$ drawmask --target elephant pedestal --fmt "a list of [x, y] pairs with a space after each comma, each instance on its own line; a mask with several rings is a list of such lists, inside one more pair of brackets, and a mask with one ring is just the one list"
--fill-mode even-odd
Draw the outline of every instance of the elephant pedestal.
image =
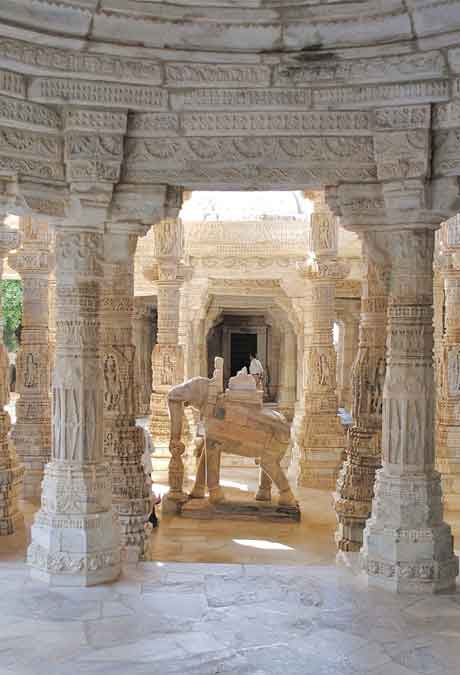
[[181, 515], [186, 518], [209, 520], [217, 518], [227, 520], [272, 521], [293, 521], [297, 522], [300, 521], [301, 513], [298, 505], [292, 506], [279, 506], [278, 504], [248, 499], [237, 499], [231, 498], [224, 501], [213, 504], [207, 499], [190, 499], [182, 505], [180, 512]]

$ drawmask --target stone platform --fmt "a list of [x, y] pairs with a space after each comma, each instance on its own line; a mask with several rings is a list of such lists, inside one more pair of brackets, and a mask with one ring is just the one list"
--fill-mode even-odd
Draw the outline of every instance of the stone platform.
[[273, 521], [277, 522], [282, 521], [300, 521], [301, 513], [299, 507], [280, 506], [276, 503], [257, 501], [254, 499], [227, 499], [226, 501], [216, 504], [212, 504], [206, 499], [191, 499], [183, 504], [181, 511], [181, 516], [186, 518], [207, 519], [212, 519], [216, 518], [230, 520], [252, 520]]

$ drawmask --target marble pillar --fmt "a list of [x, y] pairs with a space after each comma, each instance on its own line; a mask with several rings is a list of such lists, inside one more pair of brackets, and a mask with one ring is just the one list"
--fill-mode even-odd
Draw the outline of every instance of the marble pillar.
[[307, 487], [330, 490], [334, 487], [343, 456], [345, 443], [344, 431], [337, 415], [338, 405], [336, 389], [336, 355], [333, 339], [333, 326], [335, 318], [335, 293], [337, 283], [345, 278], [348, 272], [346, 266], [337, 260], [337, 220], [326, 207], [323, 194], [314, 193], [315, 210], [311, 218], [311, 250], [314, 256], [299, 269], [307, 284], [308, 291], [304, 299], [304, 342], [303, 389], [304, 405], [303, 409], [305, 432], [302, 440], [299, 484]]
[[388, 310], [387, 365], [383, 396], [382, 468], [377, 471], [372, 512], [364, 530], [361, 560], [370, 585], [378, 585], [399, 592], [432, 592], [454, 589], [459, 562], [453, 552], [453, 540], [450, 528], [443, 520], [442, 492], [440, 475], [434, 469], [434, 406], [435, 398], [432, 355], [433, 347], [433, 231], [421, 228], [392, 231], [389, 235], [389, 253], [392, 264]]
[[133, 328], [134, 341], [136, 349], [135, 368], [136, 417], [144, 417], [148, 416], [150, 409], [150, 401], [152, 390], [152, 353], [154, 346], [155, 339], [154, 332], [154, 311], [153, 307], [145, 302], [144, 298], [142, 296], [134, 298]]
[[[15, 448], [9, 437], [11, 425], [9, 414], [3, 409], [9, 400], [9, 363], [8, 354], [3, 341], [3, 313], [1, 307], [1, 292], [0, 294], [0, 536], [14, 534], [23, 524], [23, 516], [19, 509], [18, 502], [24, 470], [23, 466], [19, 464]], [[10, 251], [18, 246], [18, 232], [2, 224], [0, 228], [0, 281], [3, 274], [4, 260]]]
[[353, 364], [356, 357], [358, 346], [359, 320], [359, 316], [357, 317], [350, 306], [348, 315], [343, 317], [341, 321], [341, 342], [340, 367], [338, 367], [338, 388], [337, 390], [339, 406], [347, 410], [351, 410], [352, 404], [352, 378], [351, 376]]
[[53, 383], [52, 438], [52, 457], [45, 469], [40, 509], [32, 527], [28, 558], [33, 576], [54, 585], [90, 585], [115, 580], [120, 572], [120, 530], [117, 516], [112, 507], [112, 486], [110, 460], [104, 454], [103, 432], [104, 392], [102, 312], [104, 269], [104, 243], [103, 224], [106, 217], [105, 210], [96, 202], [93, 212], [87, 213], [83, 202], [78, 218], [58, 225], [56, 235], [56, 350]]
[[280, 368], [279, 370], [280, 380], [278, 392], [278, 407], [289, 420], [292, 420], [296, 399], [296, 376], [297, 354], [297, 337], [291, 325], [287, 323], [282, 329], [281, 334], [280, 357]]
[[157, 338], [152, 357], [152, 389], [150, 429], [155, 446], [168, 447], [170, 435], [170, 426], [167, 396], [171, 387], [183, 380], [183, 349], [179, 343], [179, 321], [180, 291], [183, 281], [181, 262], [183, 251], [183, 225], [179, 218], [161, 220], [154, 228], [155, 244], [155, 256], [158, 264], [157, 297]]
[[363, 253], [364, 257], [361, 308], [361, 318], [359, 328], [359, 347], [352, 371], [353, 425], [348, 434], [345, 461], [341, 469], [334, 498], [334, 502], [338, 523], [336, 539], [339, 550], [348, 551], [357, 551], [361, 548], [364, 527], [371, 510], [375, 473], [381, 462], [381, 442], [383, 389], [386, 366], [386, 332], [389, 268], [388, 260], [380, 253], [385, 245], [385, 234], [380, 232], [370, 232], [363, 235]]
[[436, 277], [441, 279], [442, 287], [437, 289], [441, 297], [436, 298], [438, 313], [435, 329], [441, 332], [441, 339], [437, 341], [436, 353], [438, 366], [437, 391], [437, 467], [442, 475], [443, 490], [445, 509], [460, 511], [460, 220], [458, 216], [444, 223], [442, 229], [442, 249], [439, 253]]
[[16, 404], [16, 423], [13, 434], [16, 449], [25, 469], [23, 484], [23, 496], [27, 499], [36, 499], [40, 497], [44, 468], [51, 455], [51, 393], [50, 389], [51, 355], [49, 336], [49, 308], [50, 278], [53, 265], [53, 255], [50, 249], [51, 233], [47, 223], [41, 222], [34, 218], [29, 217], [21, 219], [21, 247], [9, 257], [9, 265], [21, 275], [23, 287], [23, 306], [20, 344], [16, 364], [17, 370], [16, 389], [20, 396]]
[[123, 559], [136, 563], [143, 555], [145, 548], [145, 533], [144, 526], [152, 508], [152, 496], [147, 486], [141, 458], [145, 448], [144, 430], [135, 424], [136, 400], [134, 384], [135, 352], [133, 332], [134, 274], [134, 255], [138, 237], [128, 229], [122, 230], [111, 224], [105, 236], [105, 274], [102, 300], [104, 403], [104, 453], [106, 460], [112, 463], [112, 489], [113, 507], [120, 521]]

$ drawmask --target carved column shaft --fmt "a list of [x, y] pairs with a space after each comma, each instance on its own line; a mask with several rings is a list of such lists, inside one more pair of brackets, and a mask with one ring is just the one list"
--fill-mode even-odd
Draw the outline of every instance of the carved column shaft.
[[136, 348], [135, 375], [136, 407], [136, 416], [141, 417], [148, 416], [150, 409], [150, 403], [152, 388], [152, 355], [154, 343], [154, 321], [153, 310], [151, 306], [145, 304], [143, 296], [135, 298], [133, 322], [134, 341]]
[[337, 416], [336, 371], [336, 354], [333, 342], [333, 325], [335, 318], [335, 294], [337, 282], [345, 277], [347, 271], [343, 265], [337, 261], [337, 220], [325, 206], [323, 194], [319, 199], [315, 196], [315, 211], [312, 215], [311, 226], [311, 247], [316, 256], [314, 260], [306, 264], [302, 270], [310, 291], [304, 300], [304, 400], [305, 432], [301, 454], [299, 483], [304, 486], [323, 489], [332, 489], [335, 484], [343, 453], [345, 440], [342, 427]]
[[[24, 469], [18, 462], [15, 449], [8, 437], [11, 426], [9, 414], [3, 409], [9, 400], [9, 363], [8, 354], [3, 341], [3, 324], [2, 299], [0, 294], [0, 536], [14, 534], [23, 524], [23, 516], [19, 509], [18, 501]], [[0, 230], [0, 281], [3, 275], [4, 260], [10, 250], [16, 247], [18, 242], [18, 232], [1, 225]]]
[[339, 549], [346, 551], [357, 551], [361, 548], [363, 529], [371, 511], [375, 473], [381, 462], [381, 437], [383, 392], [386, 364], [385, 351], [388, 295], [387, 286], [388, 271], [382, 256], [377, 261], [372, 253], [380, 250], [385, 241], [383, 233], [374, 232], [364, 235], [364, 263], [358, 352], [352, 369], [353, 425], [348, 435], [345, 461], [340, 473], [334, 498], [338, 524], [336, 539]]
[[137, 236], [115, 231], [105, 235], [105, 273], [102, 312], [104, 350], [103, 366], [104, 386], [104, 451], [112, 466], [112, 492], [114, 509], [118, 515], [121, 527], [121, 541], [125, 556], [131, 561], [136, 561], [144, 554], [145, 542], [144, 526], [151, 509], [151, 496], [147, 487], [142, 461], [145, 442], [143, 428], [135, 426], [136, 399], [134, 387], [135, 349], [133, 338], [134, 262]]
[[150, 428], [155, 445], [167, 447], [169, 443], [170, 432], [169, 413], [167, 403], [167, 395], [171, 387], [183, 379], [183, 357], [182, 348], [179, 344], [180, 290], [183, 280], [181, 276], [180, 262], [183, 252], [183, 226], [179, 218], [162, 221], [155, 226], [155, 255], [158, 263], [157, 300], [157, 341], [153, 351], [152, 364], [152, 382], [151, 417]]
[[434, 387], [432, 354], [433, 346], [432, 306], [433, 298], [433, 232], [425, 229], [394, 231], [389, 237], [392, 263], [390, 295], [388, 310], [387, 367], [383, 398], [383, 467], [377, 473], [371, 519], [366, 524], [362, 554], [362, 562], [371, 584], [382, 585], [398, 591], [438, 591], [454, 588], [459, 563], [453, 552], [452, 537], [449, 526], [443, 522], [443, 513], [440, 475], [434, 471]]
[[44, 467], [51, 457], [51, 415], [50, 368], [51, 358], [49, 338], [49, 309], [50, 277], [53, 264], [50, 248], [51, 236], [48, 225], [29, 218], [24, 218], [21, 223], [22, 241], [20, 249], [9, 257], [10, 265], [20, 273], [23, 285], [23, 306], [21, 332], [21, 342], [17, 358], [17, 391], [21, 395], [16, 405], [16, 423], [14, 433], [15, 444], [19, 455], [25, 466], [23, 493], [25, 498], [40, 498]]
[[439, 295], [438, 306], [438, 330], [442, 338], [437, 340], [436, 356], [438, 365], [437, 382], [437, 466], [442, 474], [442, 478], [445, 508], [452, 510], [460, 510], [460, 301], [460, 222], [458, 216], [444, 223], [441, 230], [441, 248], [437, 268], [437, 275], [441, 280], [442, 286], [438, 291]]
[[115, 579], [120, 571], [120, 537], [118, 521], [112, 510], [112, 487], [110, 463], [104, 455], [103, 438], [104, 380], [102, 364], [102, 286], [104, 274], [104, 238], [100, 230], [76, 225], [59, 226], [56, 237], [56, 351], [53, 384], [53, 416], [52, 459], [45, 469], [41, 506], [32, 528], [32, 541], [27, 552], [34, 576], [61, 585], [90, 585]]

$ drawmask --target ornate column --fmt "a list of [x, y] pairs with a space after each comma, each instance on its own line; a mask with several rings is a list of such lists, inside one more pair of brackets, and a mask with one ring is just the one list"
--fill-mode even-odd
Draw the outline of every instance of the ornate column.
[[183, 255], [184, 238], [182, 221], [178, 218], [181, 202], [181, 195], [173, 190], [169, 190], [164, 219], [154, 226], [155, 256], [157, 263], [157, 291], [157, 341], [153, 351], [152, 362], [152, 388], [150, 428], [155, 445], [168, 448], [170, 433], [169, 413], [167, 403], [167, 396], [171, 387], [183, 380], [183, 357], [182, 348], [179, 344], [179, 318], [180, 290], [183, 280], [181, 260]]
[[[12, 535], [23, 525], [23, 517], [18, 505], [18, 501], [24, 469], [18, 462], [16, 451], [13, 444], [9, 439], [9, 433], [11, 426], [9, 414], [3, 409], [9, 399], [9, 361], [7, 351], [3, 342], [3, 313], [1, 309], [1, 293], [0, 295], [0, 535]], [[4, 260], [10, 251], [18, 245], [18, 232], [2, 224], [0, 228], [0, 281], [3, 274]], [[3, 213], [2, 218], [6, 215]]]
[[445, 508], [456, 511], [460, 510], [460, 220], [457, 216], [444, 223], [442, 230], [442, 249], [438, 258], [437, 275], [443, 283], [438, 304], [437, 328], [442, 335], [437, 352], [439, 363], [437, 387], [438, 398], [437, 403], [437, 466], [442, 475]]
[[381, 441], [383, 390], [386, 366], [385, 344], [386, 340], [386, 319], [389, 273], [389, 262], [385, 255], [385, 234], [381, 232], [363, 233], [363, 278], [358, 352], [352, 369], [353, 425], [348, 434], [345, 461], [340, 472], [334, 499], [338, 523], [336, 541], [339, 549], [345, 551], [357, 551], [361, 548], [363, 529], [371, 511], [375, 473], [381, 462]]
[[17, 391], [21, 395], [16, 405], [16, 423], [14, 431], [14, 440], [18, 454], [25, 467], [23, 486], [23, 496], [27, 499], [40, 498], [44, 467], [51, 457], [51, 395], [50, 388], [51, 358], [49, 338], [49, 310], [50, 276], [53, 265], [53, 256], [50, 250], [51, 234], [47, 223], [31, 217], [21, 218], [21, 247], [9, 257], [9, 264], [20, 274], [23, 285], [23, 302], [21, 342], [17, 358]]
[[383, 467], [377, 472], [372, 513], [364, 531], [362, 554], [362, 563], [369, 576], [369, 582], [400, 591], [453, 590], [459, 562], [454, 554], [450, 528], [443, 520], [442, 496], [440, 476], [434, 469], [434, 405], [435, 399], [432, 352], [433, 348], [433, 230], [421, 229], [393, 231], [388, 237], [392, 268], [388, 311], [387, 366], [383, 398]]
[[297, 353], [297, 337], [290, 323], [286, 323], [282, 329], [282, 338], [280, 352], [280, 379], [278, 399], [278, 404], [281, 411], [291, 419], [293, 415], [296, 399], [296, 375]]
[[352, 380], [351, 376], [352, 368], [357, 352], [358, 347], [359, 317], [356, 316], [351, 301], [345, 301], [346, 308], [341, 319], [342, 336], [341, 347], [341, 363], [338, 369], [338, 402], [340, 407], [350, 410], [352, 406]]
[[135, 348], [136, 346], [135, 371], [136, 417], [143, 417], [148, 416], [150, 409], [150, 403], [152, 388], [152, 354], [154, 343], [154, 311], [152, 306], [146, 303], [143, 296], [134, 297], [133, 329]]
[[69, 195], [67, 217], [56, 226], [56, 349], [53, 379], [52, 442], [52, 457], [45, 469], [41, 505], [32, 528], [28, 557], [33, 576], [55, 585], [91, 585], [114, 580], [120, 574], [121, 554], [119, 521], [112, 505], [112, 481], [110, 459], [104, 455], [104, 402], [103, 339], [104, 230], [112, 203], [113, 186], [119, 181], [127, 113], [86, 110], [70, 110], [65, 117], [65, 156]]
[[112, 466], [112, 485], [113, 507], [119, 518], [121, 529], [121, 540], [124, 558], [134, 563], [143, 555], [145, 547], [145, 535], [144, 526], [151, 511], [151, 494], [147, 486], [142, 463], [145, 441], [143, 429], [135, 425], [136, 401], [134, 382], [135, 360], [135, 348], [133, 338], [134, 258], [139, 230], [136, 224], [109, 223], [105, 239], [105, 276], [102, 300], [104, 404], [104, 454]]
[[336, 354], [333, 342], [333, 325], [335, 317], [335, 291], [337, 282], [345, 278], [348, 272], [347, 267], [337, 260], [337, 220], [326, 207], [323, 193], [314, 193], [315, 210], [311, 219], [311, 249], [316, 255], [302, 267], [301, 272], [308, 285], [308, 294], [304, 300], [304, 407], [305, 431], [301, 451], [299, 485], [322, 489], [333, 489], [341, 463], [345, 444], [344, 431], [337, 415], [338, 404], [336, 390]]

